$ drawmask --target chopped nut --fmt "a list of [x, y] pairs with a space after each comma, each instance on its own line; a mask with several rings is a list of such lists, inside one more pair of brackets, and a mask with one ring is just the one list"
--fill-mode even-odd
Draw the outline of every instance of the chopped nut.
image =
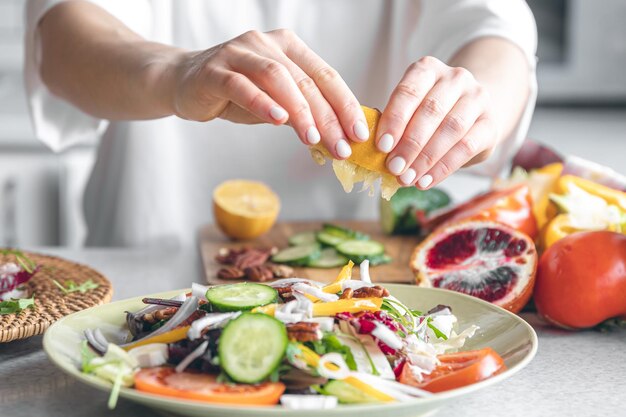
[[217, 273], [218, 278], [223, 279], [229, 280], [230, 279], [239, 279], [244, 278], [245, 275], [243, 270], [233, 266], [228, 266], [220, 269]]
[[319, 323], [311, 322], [296, 322], [298, 323], [287, 324], [286, 326], [289, 339], [301, 342], [307, 342], [319, 340], [322, 338], [322, 334]]
[[258, 265], [260, 266], [247, 267], [244, 271], [247, 278], [253, 281], [258, 282], [264, 282], [270, 280], [274, 277], [271, 267], [264, 265]]
[[142, 321], [143, 321], [149, 324], [154, 324], [162, 320], [166, 320], [172, 317], [177, 311], [179, 307], [168, 307], [158, 310], [153, 313], [147, 313], [142, 316]]
[[294, 269], [286, 265], [271, 264], [267, 264], [267, 266], [271, 268], [273, 275], [274, 278], [290, 278], [295, 276]]
[[[292, 286], [296, 283], [288, 283], [290, 284], [283, 285], [279, 287], [275, 287], [275, 288], [278, 292], [281, 299], [285, 302], [292, 301], [290, 300], [296, 299], [295, 298], [292, 293]], [[299, 283], [307, 285], [311, 285], [311, 283], [307, 281], [300, 281]]]
[[347, 288], [345, 289], [344, 289], [340, 297], [340, 299], [351, 299], [353, 296], [353, 292], [354, 292], [351, 288]]
[[159, 310], [158, 310], [154, 313], [154, 317], [158, 320], [163, 320], [171, 318], [178, 310], [178, 307], [169, 307]]
[[280, 298], [285, 302], [291, 301], [291, 300], [295, 299], [292, 293], [291, 286], [282, 286], [284, 287], [279, 287], [275, 288], [278, 292]]
[[365, 287], [359, 288], [353, 291], [352, 298], [368, 298], [373, 297], [377, 298], [390, 296], [388, 290], [383, 287], [377, 285], [372, 287]]

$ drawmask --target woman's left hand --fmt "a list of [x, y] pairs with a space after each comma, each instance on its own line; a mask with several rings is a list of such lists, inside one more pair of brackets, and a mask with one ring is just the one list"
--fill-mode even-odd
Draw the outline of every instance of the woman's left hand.
[[387, 165], [390, 172], [398, 177], [400, 183], [407, 186], [414, 184], [423, 189], [432, 187], [463, 166], [480, 162], [487, 158], [499, 141], [498, 127], [492, 111], [489, 95], [468, 70], [458, 67], [451, 67], [432, 57], [425, 57], [410, 66], [394, 90], [380, 119], [376, 141], [378, 149], [388, 154]]

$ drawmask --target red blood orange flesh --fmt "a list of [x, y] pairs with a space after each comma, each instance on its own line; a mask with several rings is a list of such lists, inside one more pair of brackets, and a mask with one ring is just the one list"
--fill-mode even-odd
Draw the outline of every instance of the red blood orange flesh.
[[498, 223], [486, 221], [466, 221], [441, 228], [429, 236], [414, 250], [411, 260], [411, 266], [416, 276], [417, 285], [448, 289], [471, 295], [493, 303], [513, 312], [519, 312], [530, 298], [534, 284], [537, 261], [536, 249], [532, 240], [525, 234]]

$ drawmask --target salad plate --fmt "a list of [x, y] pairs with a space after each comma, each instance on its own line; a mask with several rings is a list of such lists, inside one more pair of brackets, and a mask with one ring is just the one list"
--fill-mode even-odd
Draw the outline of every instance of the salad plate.
[[[425, 310], [438, 305], [449, 306], [458, 320], [457, 325], [460, 330], [474, 325], [478, 327], [474, 335], [465, 341], [462, 351], [476, 350], [489, 347], [500, 355], [506, 367], [488, 379], [458, 388], [432, 394], [426, 397], [388, 403], [357, 404], [339, 405], [335, 408], [320, 410], [289, 409], [281, 406], [258, 406], [222, 405], [157, 395], [129, 388], [120, 388], [120, 397], [160, 410], [188, 416], [244, 416], [265, 417], [281, 415], [289, 416], [316, 417], [322, 412], [328, 416], [341, 416], [378, 417], [383, 413], [399, 417], [423, 415], [481, 389], [486, 389], [518, 372], [531, 361], [537, 350], [537, 337], [532, 327], [516, 315], [476, 298], [446, 290], [427, 288], [396, 284], [386, 284], [385, 288], [409, 309]], [[65, 372], [84, 383], [107, 392], [111, 392], [111, 384], [95, 376], [81, 372], [81, 350], [84, 346], [84, 332], [89, 329], [99, 328], [107, 340], [122, 344], [128, 337], [125, 312], [139, 310], [145, 307], [142, 296], [92, 308], [72, 314], [56, 322], [45, 334], [43, 342], [44, 349], [52, 362]], [[152, 295], [148, 297], [163, 299], [171, 298], [190, 290], [179, 290]]]

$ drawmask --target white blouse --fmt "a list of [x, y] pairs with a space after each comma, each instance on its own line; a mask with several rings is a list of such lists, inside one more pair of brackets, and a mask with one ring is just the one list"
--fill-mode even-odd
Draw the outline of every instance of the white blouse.
[[[329, 168], [318, 168], [290, 128], [267, 125], [239, 125], [220, 120], [203, 123], [186, 121], [175, 117], [146, 121], [108, 121], [92, 117], [52, 94], [41, 80], [38, 69], [39, 47], [35, 34], [38, 22], [47, 11], [62, 0], [29, 0], [26, 11], [25, 79], [31, 115], [37, 137], [57, 152], [99, 137], [97, 160], [85, 192], [85, 215], [88, 228], [87, 245], [133, 246], [169, 243], [194, 244], [199, 226], [212, 221], [211, 193], [215, 186], [226, 179], [243, 178], [264, 181], [277, 192], [282, 202], [281, 219], [375, 218], [379, 200], [362, 193], [345, 194]], [[537, 39], [535, 23], [528, 7], [523, 0], [329, 0], [301, 1], [287, 0], [92, 0], [147, 39], [191, 49], [206, 49], [252, 29], [266, 31], [281, 27], [293, 30], [315, 51], [341, 74], [362, 104], [383, 109], [392, 90], [409, 64], [428, 54], [445, 61], [464, 45], [477, 38], [487, 36], [503, 37], [518, 45], [527, 58], [532, 81], [532, 90], [523, 116], [517, 128], [488, 161], [476, 167], [484, 175], [493, 176], [502, 170], [525, 137], [536, 99], [535, 56]]]

